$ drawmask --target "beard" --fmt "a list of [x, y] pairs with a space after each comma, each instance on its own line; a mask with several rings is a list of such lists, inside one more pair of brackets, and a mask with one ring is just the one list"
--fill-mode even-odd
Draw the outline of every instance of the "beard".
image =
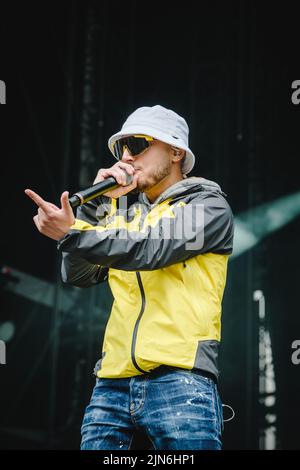
[[147, 190], [149, 190], [161, 182], [165, 178], [170, 175], [172, 166], [172, 164], [169, 159], [165, 159], [165, 161], [162, 160], [161, 164], [153, 169], [151, 174], [149, 176], [141, 174], [138, 179], [136, 190], [138, 192], [144, 192]]

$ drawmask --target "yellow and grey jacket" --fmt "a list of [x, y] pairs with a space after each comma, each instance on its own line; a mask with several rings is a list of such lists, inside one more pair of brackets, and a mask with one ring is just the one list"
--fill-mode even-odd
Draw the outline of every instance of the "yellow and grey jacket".
[[221, 330], [221, 305], [226, 279], [228, 257], [232, 251], [233, 239], [233, 216], [224, 194], [217, 183], [202, 178], [190, 177], [176, 183], [159, 196], [154, 203], [150, 203], [145, 194], [140, 193], [138, 202], [125, 207], [126, 196], [117, 201], [103, 196], [87, 203], [77, 209], [75, 222], [68, 233], [58, 242], [58, 248], [62, 253], [62, 281], [81, 287], [88, 287], [108, 279], [114, 299], [103, 342], [102, 355], [96, 370], [97, 377], [121, 378], [147, 373], [161, 365], [203, 370], [218, 377], [218, 348]]

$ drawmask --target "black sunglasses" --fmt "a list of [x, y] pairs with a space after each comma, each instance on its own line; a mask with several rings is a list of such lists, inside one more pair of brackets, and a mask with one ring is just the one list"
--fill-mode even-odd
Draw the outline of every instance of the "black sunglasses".
[[144, 135], [135, 135], [131, 136], [125, 137], [116, 141], [113, 146], [113, 152], [115, 156], [119, 161], [122, 157], [126, 148], [132, 157], [140, 154], [150, 147], [150, 142], [154, 141], [154, 138]]

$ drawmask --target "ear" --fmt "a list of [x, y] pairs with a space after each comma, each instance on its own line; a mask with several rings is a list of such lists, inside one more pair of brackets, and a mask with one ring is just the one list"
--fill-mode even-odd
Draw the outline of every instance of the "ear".
[[171, 159], [175, 162], [177, 162], [183, 159], [185, 155], [185, 151], [182, 149], [180, 149], [172, 147], [173, 154], [175, 158]]

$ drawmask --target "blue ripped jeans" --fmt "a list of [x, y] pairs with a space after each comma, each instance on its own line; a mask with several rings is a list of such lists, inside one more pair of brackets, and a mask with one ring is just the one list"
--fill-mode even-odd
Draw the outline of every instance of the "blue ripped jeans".
[[221, 436], [223, 424], [222, 413], [222, 405], [216, 385], [212, 379], [202, 376], [197, 373], [186, 370], [162, 366], [150, 373], [127, 378], [119, 378], [115, 379], [103, 378], [97, 379], [90, 402], [86, 409], [81, 429], [82, 433], [81, 450], [129, 450], [136, 430], [140, 430], [147, 435], [152, 444], [154, 449], [165, 450], [221, 450]]

